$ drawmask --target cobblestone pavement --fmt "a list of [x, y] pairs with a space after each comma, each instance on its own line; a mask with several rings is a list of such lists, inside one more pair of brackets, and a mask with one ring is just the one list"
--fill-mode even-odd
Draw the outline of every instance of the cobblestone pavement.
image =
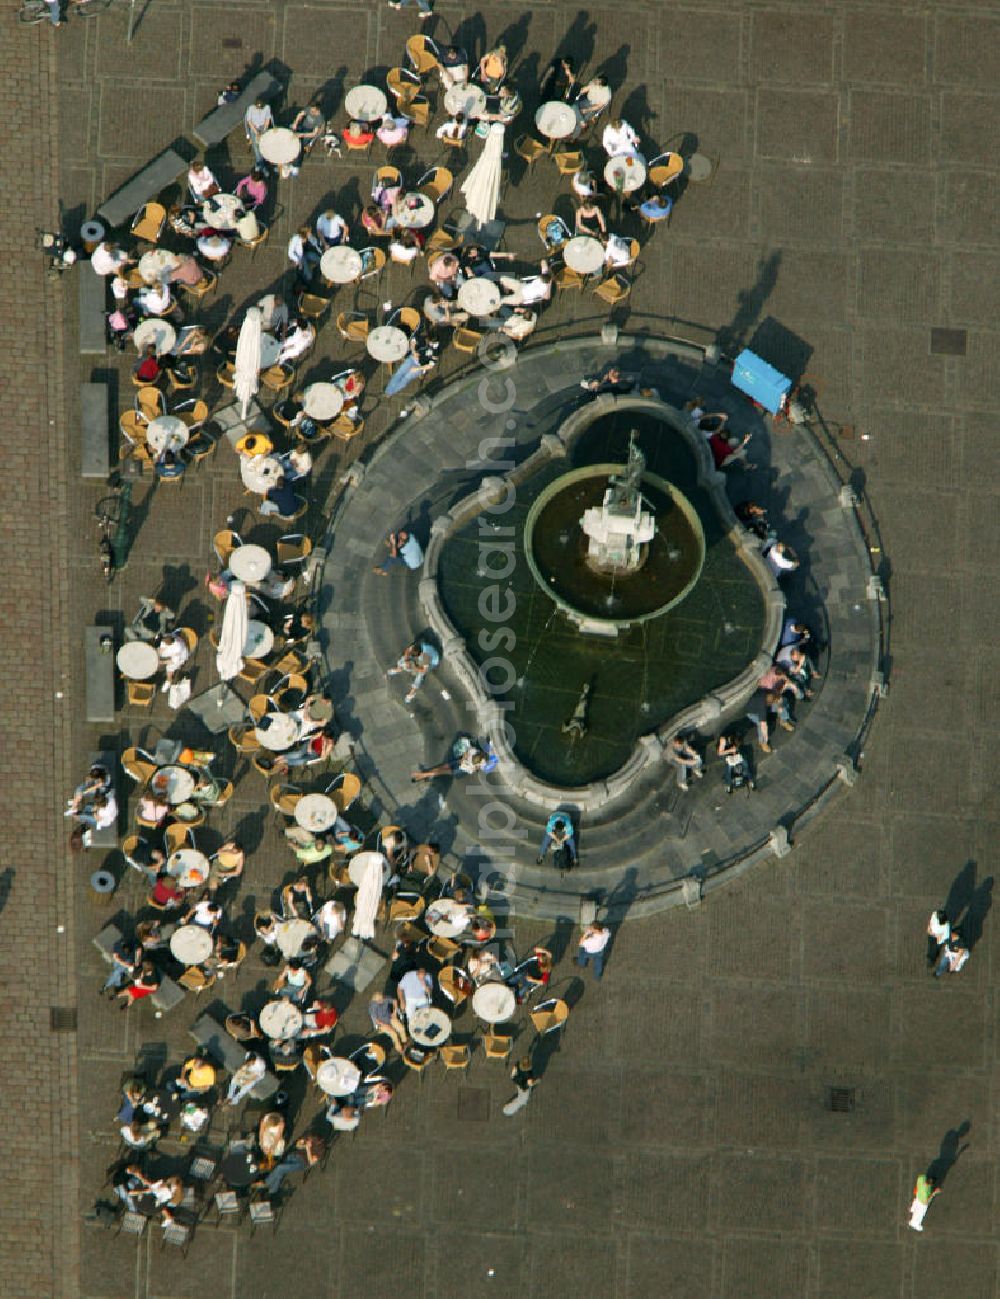
[[[78, 381], [108, 374], [128, 405], [129, 378], [119, 361], [78, 357], [75, 281], [49, 287], [30, 248], [36, 224], [77, 223], [151, 155], [192, 130], [222, 83], [259, 58], [291, 69], [288, 104], [300, 104], [322, 83], [338, 105], [344, 88], [399, 62], [416, 16], [373, 5], [150, 1], [129, 46], [124, 3], [94, 21], [13, 31], [4, 49], [5, 173], [3, 391], [7, 412], [5, 645], [18, 685], [6, 695], [0, 937], [7, 1036], [1, 1073], [8, 1110], [0, 1267], [11, 1298], [176, 1299], [195, 1294], [274, 1296], [294, 1284], [317, 1295], [459, 1295], [481, 1285], [495, 1295], [602, 1293], [694, 1299], [913, 1297], [949, 1290], [968, 1299], [997, 1294], [996, 929], [989, 908], [998, 802], [989, 765], [997, 716], [996, 583], [982, 557], [997, 513], [995, 318], [997, 169], [990, 151], [1000, 19], [991, 4], [675, 4], [438, 6], [431, 34], [454, 28], [474, 46], [503, 34], [529, 82], [563, 39], [592, 69], [606, 61], [622, 113], [659, 145], [686, 131], [718, 165], [711, 183], [688, 187], [671, 224], [646, 246], [628, 328], [757, 340], [774, 360], [803, 371], [881, 521], [892, 606], [892, 685], [856, 786], [788, 856], [693, 912], [630, 924], [618, 935], [601, 989], [588, 982], [538, 1094], [519, 1120], [503, 1119], [504, 1077], [479, 1061], [469, 1077], [414, 1080], [292, 1200], [275, 1236], [201, 1228], [186, 1259], [81, 1225], [115, 1149], [109, 1103], [141, 1044], [181, 1054], [194, 1005], [163, 1018], [119, 1016], [95, 996], [102, 966], [89, 940], [110, 915], [136, 907], [138, 887], [126, 880], [110, 906], [94, 901], [85, 880], [101, 858], [69, 859], [57, 808], [89, 754], [174, 725], [162, 703], [103, 728], [85, 724], [81, 629], [96, 619], [112, 623], [160, 585], [202, 634], [211, 624], [198, 592], [213, 532], [243, 500], [225, 449], [179, 489], [136, 491], [138, 535], [127, 573], [108, 589], [98, 581], [92, 511], [100, 489], [79, 481]], [[355, 209], [371, 166], [312, 159], [286, 190], [268, 247], [229, 268], [207, 318], [213, 322], [282, 273], [290, 228], [330, 196]], [[288, 867], [251, 772], [213, 831], [237, 827], [256, 848], [239, 903], [263, 900]], [[922, 967], [926, 914], [944, 901], [972, 905], [973, 958], [959, 979], [933, 984]], [[507, 191], [508, 247], [537, 256], [534, 216], [555, 187], [545, 159]], [[921, 1239], [904, 1228], [912, 1179], [972, 1124]], [[544, 321], [579, 333], [603, 318], [588, 295], [563, 296]], [[238, 132], [208, 159], [227, 173], [246, 164]], [[265, 971], [252, 961], [227, 1002], [260, 994]], [[409, 301], [413, 283], [396, 267], [378, 297]], [[964, 331], [957, 354], [931, 349], [933, 327]], [[333, 490], [344, 463], [330, 456], [319, 475], [318, 498]], [[850, 1113], [827, 1109], [829, 1087], [854, 1089]], [[347, 357], [327, 326], [314, 359]], [[569, 937], [520, 926], [517, 943]], [[376, 413], [365, 438], [383, 433], [388, 415]], [[203, 648], [200, 685], [215, 679]]]

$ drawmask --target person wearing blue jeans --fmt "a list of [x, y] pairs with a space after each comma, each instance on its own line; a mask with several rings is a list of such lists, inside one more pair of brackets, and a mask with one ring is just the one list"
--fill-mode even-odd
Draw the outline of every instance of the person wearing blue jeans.
[[600, 981], [603, 974], [605, 955], [611, 934], [610, 929], [595, 922], [586, 927], [580, 938], [576, 958], [576, 964], [584, 968], [588, 965], [592, 965], [596, 981]]
[[57, 27], [61, 25], [61, 6], [62, 0], [46, 0], [49, 11], [50, 21], [53, 26]]
[[549, 816], [536, 860], [536, 864], [541, 864], [551, 848], [564, 848], [572, 865], [576, 865], [577, 859], [573, 825], [567, 815], [557, 812]]
[[422, 21], [431, 16], [431, 9], [429, 0], [389, 0], [389, 7], [396, 10], [416, 4], [420, 11], [420, 20]]
[[413, 381], [433, 368], [436, 350], [434, 346], [420, 341], [415, 335], [410, 344], [410, 352], [393, 374], [385, 388], [385, 395], [391, 397], [401, 392]]

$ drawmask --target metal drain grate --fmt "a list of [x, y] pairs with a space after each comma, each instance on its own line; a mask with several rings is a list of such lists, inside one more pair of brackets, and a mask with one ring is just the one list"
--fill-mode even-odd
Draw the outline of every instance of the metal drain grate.
[[967, 351], [967, 330], [959, 329], [935, 327], [931, 329], [930, 338], [930, 353], [937, 355], [965, 356]]
[[50, 1007], [50, 1032], [76, 1032], [78, 1025], [78, 1012], [76, 1007]]
[[485, 1088], [461, 1087], [458, 1092], [457, 1115], [459, 1120], [465, 1121], [484, 1122], [489, 1120], [490, 1098], [490, 1091]]
[[240, 38], [224, 38], [221, 43], [223, 48], [238, 49], [243, 47], [243, 40]]
[[831, 1112], [840, 1113], [849, 1113], [854, 1110], [856, 1102], [856, 1089], [849, 1087], [828, 1087], [827, 1092], [827, 1107]]

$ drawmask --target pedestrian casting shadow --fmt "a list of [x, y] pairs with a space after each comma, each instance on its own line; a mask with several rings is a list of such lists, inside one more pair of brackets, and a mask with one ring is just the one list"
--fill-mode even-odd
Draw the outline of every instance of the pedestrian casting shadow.
[[605, 950], [604, 965], [605, 974], [612, 958], [619, 931], [638, 893], [636, 881], [638, 873], [636, 867], [629, 867], [615, 886], [608, 892], [596, 891], [591, 898], [597, 909], [598, 918], [611, 929], [611, 935]]
[[971, 1128], [971, 1121], [965, 1120], [959, 1127], [949, 1130], [942, 1139], [938, 1155], [927, 1168], [927, 1177], [938, 1186], [942, 1186], [948, 1174], [962, 1153], [968, 1149], [971, 1143], [960, 1144]]
[[993, 877], [987, 877], [977, 888], [967, 911], [961, 922], [960, 933], [971, 953], [982, 934], [983, 926], [992, 904]]
[[2, 912], [8, 901], [12, 890], [15, 871], [12, 867], [7, 867], [0, 875], [0, 912]]
[[960, 918], [971, 905], [976, 892], [977, 863], [975, 859], [968, 859], [952, 883], [944, 905], [944, 909], [953, 927], [957, 927]]

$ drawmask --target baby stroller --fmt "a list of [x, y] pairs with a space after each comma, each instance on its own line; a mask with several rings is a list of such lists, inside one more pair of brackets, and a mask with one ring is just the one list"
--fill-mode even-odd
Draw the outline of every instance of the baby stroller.
[[751, 762], [741, 748], [737, 753], [725, 757], [724, 779], [728, 795], [732, 795], [736, 789], [746, 789], [748, 798], [750, 792], [757, 789]]

